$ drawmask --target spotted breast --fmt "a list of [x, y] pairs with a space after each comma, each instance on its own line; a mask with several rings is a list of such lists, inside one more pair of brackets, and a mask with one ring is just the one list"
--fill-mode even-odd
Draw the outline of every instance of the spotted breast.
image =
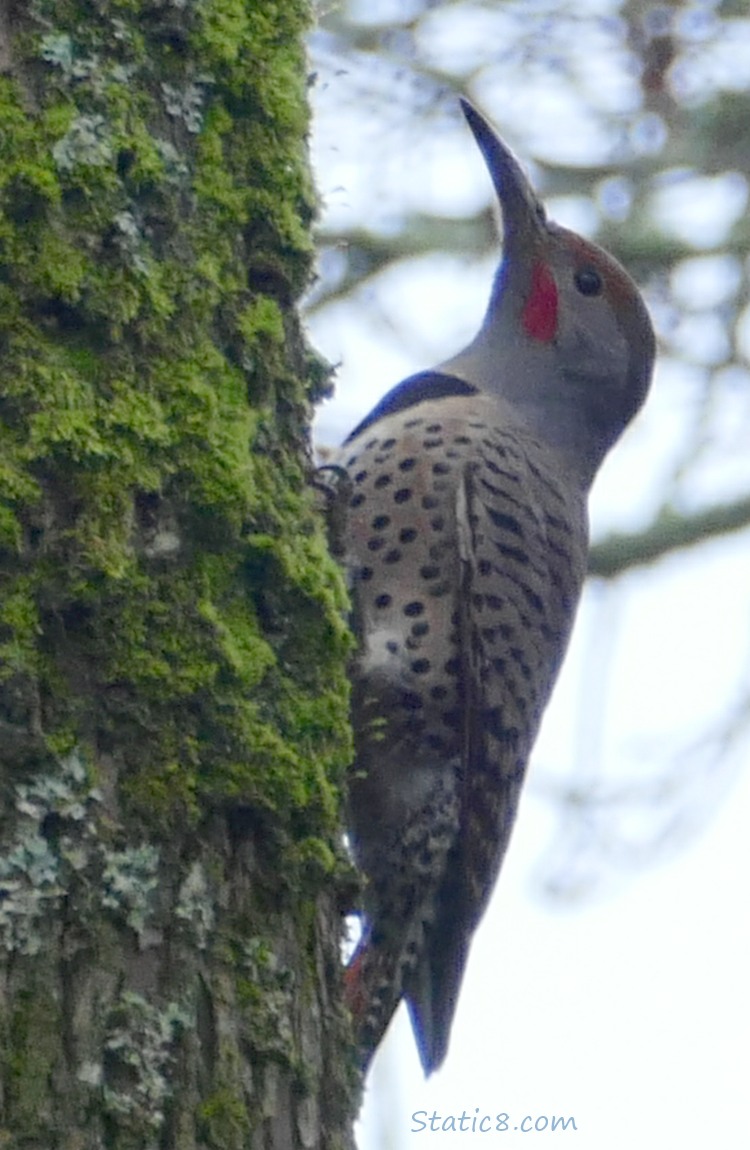
[[359, 650], [352, 676], [357, 759], [350, 791], [349, 828], [356, 856], [367, 878], [368, 927], [350, 970], [350, 983], [368, 988], [361, 1038], [365, 1046], [375, 1043], [403, 992], [410, 1004], [419, 1040], [429, 1052], [447, 1030], [464, 965], [469, 937], [483, 910], [508, 842], [528, 756], [567, 642], [586, 563], [586, 507], [575, 489], [559, 481], [560, 461], [514, 420], [513, 412], [499, 400], [478, 396], [444, 396], [386, 416], [361, 430], [346, 445], [341, 460], [350, 480], [347, 567], [351, 574]]

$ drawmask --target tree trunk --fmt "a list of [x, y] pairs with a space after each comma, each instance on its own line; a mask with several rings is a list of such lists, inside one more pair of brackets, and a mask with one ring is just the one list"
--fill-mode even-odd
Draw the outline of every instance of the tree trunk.
[[309, 14], [304, 0], [0, 0], [0, 1145], [42, 1150], [346, 1147], [357, 1090], [346, 1017], [340, 1005], [340, 912], [349, 872], [339, 849], [338, 786], [350, 753], [347, 721], [345, 596], [307, 492], [308, 405], [324, 388], [325, 372], [305, 348], [294, 306], [310, 275], [313, 198], [304, 144], [308, 116], [303, 35]]

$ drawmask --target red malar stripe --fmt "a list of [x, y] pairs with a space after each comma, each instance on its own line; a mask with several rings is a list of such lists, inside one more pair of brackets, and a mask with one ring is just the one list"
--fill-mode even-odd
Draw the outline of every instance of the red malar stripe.
[[557, 328], [558, 304], [558, 295], [555, 281], [547, 266], [539, 260], [533, 267], [531, 291], [523, 310], [522, 320], [525, 331], [532, 338], [540, 341], [547, 342], [554, 338]]

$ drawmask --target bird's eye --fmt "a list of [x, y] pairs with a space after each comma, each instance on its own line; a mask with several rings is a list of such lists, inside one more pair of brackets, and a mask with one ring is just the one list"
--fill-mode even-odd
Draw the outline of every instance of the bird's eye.
[[600, 273], [594, 268], [588, 267], [579, 270], [575, 276], [575, 284], [578, 291], [585, 296], [596, 296], [600, 294], [603, 288], [603, 282]]

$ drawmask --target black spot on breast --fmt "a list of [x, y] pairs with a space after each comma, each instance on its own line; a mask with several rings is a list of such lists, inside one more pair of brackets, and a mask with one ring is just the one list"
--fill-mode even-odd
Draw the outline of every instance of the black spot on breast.
[[404, 614], [409, 617], [414, 617], [423, 614], [424, 610], [424, 604], [420, 601], [411, 601], [404, 606], [403, 611]]
[[453, 709], [443, 713], [441, 716], [442, 723], [451, 730], [458, 731], [462, 728], [463, 722], [463, 716], [461, 711], [457, 709]]
[[422, 659], [414, 660], [411, 665], [412, 671], [416, 674], [424, 674], [429, 672], [431, 665], [429, 660], [423, 657]]
[[371, 523], [372, 529], [378, 531], [383, 530], [388, 527], [391, 521], [389, 516], [383, 515], [379, 515], [374, 518]]
[[359, 580], [365, 582], [370, 580], [373, 576], [373, 568], [366, 566], [364, 566], [359, 569], [358, 576]]
[[430, 695], [434, 700], [439, 701], [444, 699], [447, 697], [448, 691], [445, 686], [439, 684], [434, 686], [430, 690]]
[[488, 594], [485, 598], [486, 605], [491, 610], [502, 610], [504, 607], [504, 600], [499, 596]]
[[362, 493], [358, 493], [352, 497], [349, 504], [351, 508], [355, 508], [361, 506], [365, 501], [366, 496]]
[[487, 512], [493, 524], [497, 527], [516, 535], [520, 536], [524, 535], [517, 519], [510, 515], [497, 511], [491, 507], [487, 507]]
[[451, 469], [450, 464], [441, 461], [434, 464], [432, 468], [433, 474], [438, 475], [445, 475], [450, 473]]
[[431, 580], [437, 578], [440, 573], [440, 567], [436, 565], [425, 565], [420, 568], [419, 575], [426, 580]]
[[423, 700], [420, 694], [408, 691], [402, 693], [401, 700], [401, 704], [404, 709], [411, 710], [419, 710], [423, 708]]
[[412, 623], [411, 632], [415, 637], [422, 637], [429, 633], [429, 623], [425, 621], [420, 621], [413, 624]]
[[499, 707], [485, 708], [482, 715], [483, 723], [488, 733], [505, 746], [512, 747], [516, 745], [519, 735], [518, 729], [511, 725], [505, 726], [503, 718], [502, 709]]
[[400, 531], [399, 536], [399, 541], [404, 544], [412, 542], [417, 538], [417, 530], [414, 528], [405, 528]]
[[384, 558], [384, 562], [388, 564], [393, 564], [399, 561], [402, 557], [402, 553], [399, 549], [395, 548], [387, 552]]
[[495, 548], [503, 557], [521, 565], [525, 566], [529, 564], [529, 556], [521, 549], [502, 544], [498, 541], [494, 541]]
[[388, 640], [386, 643], [386, 648], [390, 654], [396, 654], [399, 648], [398, 643], [394, 640]]
[[445, 526], [445, 521], [444, 517], [440, 515], [441, 516], [435, 516], [431, 519], [430, 523], [431, 527], [434, 531], [439, 532], [443, 530]]
[[378, 476], [374, 483], [375, 488], [381, 489], [387, 486], [391, 483], [391, 476], [387, 473]]
[[435, 438], [425, 438], [423, 441], [423, 447], [427, 450], [442, 446], [443, 442], [443, 439], [439, 437]]
[[428, 553], [431, 560], [438, 563], [449, 555], [453, 548], [453, 544], [449, 538], [444, 538], [443, 540], [430, 546]]
[[444, 663], [444, 669], [447, 675], [455, 676], [460, 673], [460, 661], [458, 657], [453, 657]]
[[433, 423], [434, 424], [427, 425], [425, 430], [431, 434], [436, 434], [442, 432], [442, 425]]
[[502, 458], [507, 458], [508, 453], [505, 447], [501, 444], [495, 441], [485, 440], [484, 444], [497, 455]]
[[490, 561], [485, 559], [480, 559], [477, 564], [477, 571], [480, 576], [489, 576], [492, 572], [492, 565]]
[[396, 438], [388, 438], [381, 443], [381, 450], [390, 450], [394, 446], [396, 442]]
[[522, 587], [526, 600], [534, 609], [539, 614], [546, 614], [544, 603], [540, 596], [535, 592], [526, 586]]
[[411, 489], [407, 488], [401, 488], [394, 493], [394, 502], [401, 504], [411, 499], [412, 495]]
[[384, 546], [385, 540], [380, 535], [369, 539], [367, 543], [368, 550], [375, 552], [379, 550]]
[[416, 463], [416, 459], [413, 457], [409, 457], [400, 461], [399, 466], [400, 471], [406, 472], [411, 470], [415, 467]]
[[389, 607], [392, 601], [392, 598], [390, 594], [384, 593], [377, 596], [375, 600], [375, 604], [376, 608], [383, 609]]
[[377, 438], [371, 438], [365, 445], [365, 450], [368, 451], [372, 449], [377, 446], [378, 442]]
[[552, 528], [565, 534], [571, 534], [570, 524], [566, 520], [548, 513], [545, 513], [545, 523]]
[[354, 479], [355, 483], [359, 484], [365, 481], [368, 476], [368, 472], [365, 470], [361, 470], [355, 475]]
[[482, 487], [492, 495], [496, 497], [502, 498], [505, 494], [501, 488], [491, 483], [483, 476], [480, 476], [480, 482]]
[[525, 680], [530, 681], [532, 674], [531, 668], [526, 660], [523, 650], [517, 647], [510, 648], [510, 653], [513, 660], [519, 668]]
[[423, 497], [421, 502], [422, 506], [425, 510], [431, 510], [437, 508], [439, 505], [439, 501], [437, 497], [430, 494]]

